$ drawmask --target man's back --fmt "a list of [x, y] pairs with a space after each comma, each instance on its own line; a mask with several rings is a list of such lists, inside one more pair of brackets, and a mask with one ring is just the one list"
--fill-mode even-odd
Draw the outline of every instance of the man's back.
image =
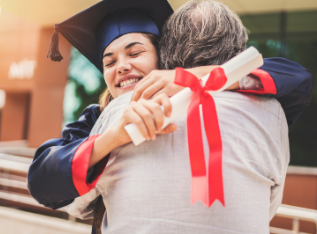
[[[286, 171], [289, 160], [288, 135], [288, 129], [284, 113], [278, 102], [274, 99], [253, 96], [230, 92], [223, 92], [215, 98], [223, 146], [223, 173], [226, 208], [217, 201], [209, 209], [200, 202], [190, 206], [190, 196], [191, 174], [188, 152], [186, 124], [186, 115], [174, 123], [178, 125], [178, 130], [171, 134], [159, 136], [153, 141], [146, 142], [137, 147], [131, 143], [117, 149], [112, 152], [107, 166], [94, 191], [97, 194], [101, 193], [106, 207], [108, 226], [103, 228], [103, 233], [149, 233], [153, 234], [172, 233], [188, 234], [201, 233], [269, 233], [269, 222], [281, 201]], [[109, 127], [117, 123], [125, 108], [129, 103], [131, 94], [126, 94], [113, 101], [105, 110], [94, 127], [91, 134], [99, 134]], [[206, 162], [208, 159], [208, 150], [206, 140], [204, 135]]]

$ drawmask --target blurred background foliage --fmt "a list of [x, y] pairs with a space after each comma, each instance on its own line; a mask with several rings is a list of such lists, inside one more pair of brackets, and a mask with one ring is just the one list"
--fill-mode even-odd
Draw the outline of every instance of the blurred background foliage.
[[77, 120], [82, 112], [87, 106], [91, 104], [98, 103], [100, 95], [102, 94], [106, 87], [106, 85], [103, 76], [97, 68], [85, 57], [76, 49], [72, 47], [71, 56], [71, 60], [69, 68], [69, 79], [68, 83], [65, 88], [64, 109], [64, 125], [70, 122]]
[[[317, 11], [306, 11], [304, 12], [283, 12], [266, 14], [246, 15], [240, 16], [244, 24], [250, 31], [248, 46], [255, 46], [263, 55], [263, 57], [283, 57], [294, 61], [300, 64], [309, 70], [317, 80]], [[106, 87], [102, 74], [82, 55], [75, 49], [73, 49], [71, 63], [69, 69], [69, 81], [66, 90], [64, 104], [65, 124], [77, 119], [84, 108], [93, 103], [97, 103], [101, 94]], [[317, 167], [317, 92], [315, 87], [313, 97], [310, 104], [305, 110], [299, 119], [290, 129], [289, 135], [290, 139], [291, 159], [291, 165], [293, 165]]]

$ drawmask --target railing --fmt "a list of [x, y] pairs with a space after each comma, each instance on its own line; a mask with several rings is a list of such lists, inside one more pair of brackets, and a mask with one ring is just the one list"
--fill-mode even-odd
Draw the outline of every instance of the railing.
[[[1, 168], [0, 181], [1, 189], [0, 193], [0, 197], [2, 200], [14, 202], [21, 203], [34, 206], [41, 206], [29, 195], [27, 195], [26, 176], [28, 172], [28, 168], [32, 161], [32, 159], [0, 153], [0, 170]], [[22, 190], [21, 193], [12, 192], [12, 187], [14, 191], [17, 189]]]
[[0, 206], [0, 230], [2, 234], [11, 233], [9, 234], [32, 233], [43, 233], [66, 234], [87, 234], [91, 233], [91, 225], [83, 224], [66, 220], [61, 219], [32, 213], [10, 208]]
[[275, 234], [305, 234], [307, 233], [299, 232], [299, 220], [313, 222], [316, 226], [316, 231], [317, 229], [317, 210], [309, 209], [286, 205], [281, 205], [278, 209], [276, 214], [275, 215], [275, 216], [293, 219], [293, 221], [292, 230], [288, 230], [271, 227], [270, 232]]
[[[27, 155], [32, 151], [24, 151], [22, 157], [3, 153], [0, 153], [0, 192], [1, 206], [5, 205], [9, 202], [15, 206], [20, 207], [29, 207], [33, 210], [41, 210], [50, 213], [61, 214], [61, 212], [68, 216], [68, 219], [72, 221], [76, 221], [75, 217], [69, 215], [61, 209], [58, 211], [54, 211], [39, 204], [32, 197], [29, 193], [27, 187], [26, 180], [29, 167], [32, 161], [32, 157]], [[1, 148], [0, 146], [0, 152], [9, 152], [20, 154], [23, 150], [23, 147], [19, 147], [15, 148], [13, 147], [7, 148], [9, 147]]]
[[17, 141], [14, 141], [0, 142], [0, 153], [2, 153], [12, 155], [17, 155], [25, 157], [33, 158], [34, 154], [35, 154], [36, 148], [31, 148], [27, 147], [27, 141], [25, 140], [21, 140]]

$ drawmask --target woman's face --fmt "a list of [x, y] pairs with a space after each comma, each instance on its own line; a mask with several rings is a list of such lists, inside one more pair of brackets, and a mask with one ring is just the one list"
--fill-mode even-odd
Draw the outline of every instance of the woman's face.
[[158, 68], [158, 56], [155, 48], [149, 39], [140, 33], [130, 33], [122, 36], [112, 42], [105, 50], [103, 55], [104, 75], [105, 81], [113, 97], [116, 98], [125, 93], [133, 90], [138, 81], [147, 75], [153, 70]]

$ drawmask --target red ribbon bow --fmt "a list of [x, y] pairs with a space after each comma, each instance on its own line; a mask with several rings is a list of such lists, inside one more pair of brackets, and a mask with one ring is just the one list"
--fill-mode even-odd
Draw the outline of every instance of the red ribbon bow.
[[[181, 68], [176, 68], [176, 75], [174, 83], [181, 86], [190, 88], [194, 93], [190, 104], [187, 111], [187, 129], [189, 152], [192, 176], [191, 191], [191, 203], [193, 204], [200, 199], [206, 206], [210, 207], [217, 198], [225, 207], [222, 172], [222, 143], [215, 104], [212, 96], [207, 92], [208, 90], [213, 91], [220, 89], [226, 84], [227, 78], [222, 68], [218, 67], [211, 72], [205, 86], [202, 85], [201, 80], [189, 72]], [[201, 103], [202, 107], [204, 125], [209, 147], [209, 158], [208, 173], [207, 175], [204, 154], [200, 116], [200, 112], [199, 107]]]

